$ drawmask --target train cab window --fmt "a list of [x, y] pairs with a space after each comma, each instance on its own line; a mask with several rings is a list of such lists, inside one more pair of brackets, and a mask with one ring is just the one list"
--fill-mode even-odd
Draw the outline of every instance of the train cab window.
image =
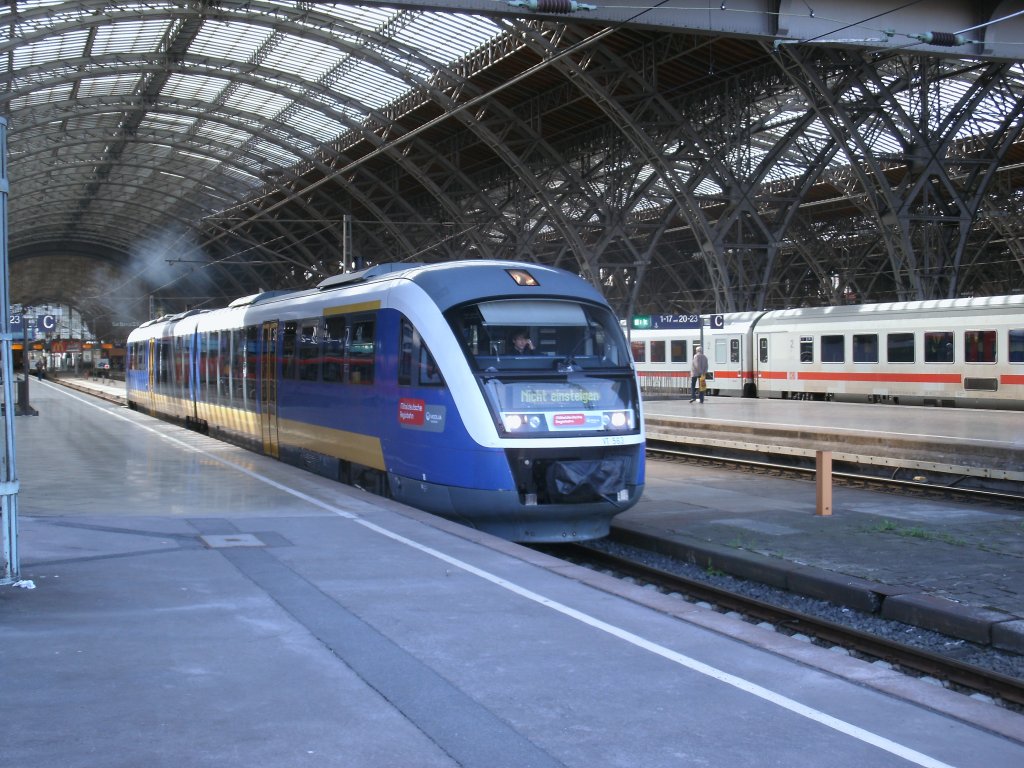
[[821, 360], [824, 363], [841, 363], [845, 362], [844, 344], [845, 340], [843, 335], [823, 335], [820, 340]]
[[877, 334], [853, 334], [853, 363], [879, 363], [879, 343]]
[[1024, 363], [1024, 329], [1008, 329], [1008, 358], [1010, 363]]
[[886, 339], [887, 349], [887, 363], [915, 363], [914, 333], [892, 333], [887, 335]]
[[996, 330], [986, 331], [965, 331], [964, 336], [964, 359], [966, 363], [995, 363], [997, 359], [997, 353]]
[[281, 335], [281, 380], [287, 380], [294, 379], [297, 367], [295, 360], [297, 341], [297, 323], [293, 321], [289, 321], [284, 324], [283, 332]]
[[630, 343], [632, 355], [634, 362], [642, 363], [646, 361], [646, 349], [645, 342], [641, 341], [631, 341]]
[[300, 380], [314, 382], [319, 379], [320, 369], [320, 330], [318, 318], [303, 319], [299, 324], [298, 345], [298, 374]]
[[952, 363], [954, 359], [954, 332], [925, 332], [924, 337], [924, 359], [926, 363]]
[[672, 363], [686, 363], [688, 360], [686, 343], [685, 340], [672, 340], [670, 343], [670, 358]]
[[666, 344], [664, 340], [652, 340], [650, 343], [650, 361], [653, 363], [662, 363], [666, 362]]
[[801, 363], [814, 363], [813, 341], [813, 337], [809, 336], [800, 336], [800, 349], [799, 354]]
[[375, 320], [373, 316], [362, 315], [352, 318], [346, 353], [348, 368], [347, 379], [349, 383], [367, 385], [372, 384], [374, 379], [375, 331]]
[[325, 318], [323, 340], [323, 358], [322, 377], [324, 382], [339, 382], [343, 381], [344, 363], [344, 351], [347, 323], [344, 315], [336, 315]]

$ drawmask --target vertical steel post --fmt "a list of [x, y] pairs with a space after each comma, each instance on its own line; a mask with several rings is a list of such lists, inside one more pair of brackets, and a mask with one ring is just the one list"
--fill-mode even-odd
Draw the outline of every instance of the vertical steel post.
[[11, 319], [9, 293], [7, 212], [9, 187], [7, 171], [7, 119], [0, 117], [0, 316], [0, 373], [2, 377], [4, 436], [2, 462], [2, 475], [0, 479], [0, 515], [2, 519], [3, 554], [3, 569], [0, 573], [0, 584], [11, 584], [19, 579], [20, 567], [17, 545], [17, 508], [19, 485], [17, 478], [14, 426], [15, 412], [15, 401], [13, 395], [13, 334], [11, 330]]

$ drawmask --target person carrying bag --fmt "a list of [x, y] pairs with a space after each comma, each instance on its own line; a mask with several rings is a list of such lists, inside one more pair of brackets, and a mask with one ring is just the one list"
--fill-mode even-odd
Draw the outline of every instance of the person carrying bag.
[[694, 353], [691, 364], [691, 403], [698, 399], [703, 404], [706, 392], [706, 377], [708, 370], [708, 360], [702, 351], [702, 347], [698, 346], [694, 348]]

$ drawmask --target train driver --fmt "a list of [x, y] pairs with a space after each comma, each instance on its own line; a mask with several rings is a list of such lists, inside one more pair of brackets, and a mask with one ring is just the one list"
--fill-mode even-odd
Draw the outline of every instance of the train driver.
[[535, 354], [535, 348], [527, 329], [516, 329], [511, 336], [511, 353], [515, 355], [530, 355]]

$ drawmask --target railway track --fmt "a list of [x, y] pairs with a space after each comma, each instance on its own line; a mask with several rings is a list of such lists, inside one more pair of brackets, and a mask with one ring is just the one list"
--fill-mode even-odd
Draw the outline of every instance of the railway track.
[[[1024, 503], [1024, 490], [1001, 490], [956, 484], [964, 478], [945, 476], [942, 482], [934, 482], [916, 473], [909, 479], [898, 478], [895, 472], [888, 477], [878, 472], [834, 468], [832, 474], [833, 482], [849, 486], [866, 487], [877, 490], [947, 499], [951, 498], [1007, 504], [1019, 509]], [[735, 467], [750, 471], [771, 472], [779, 475], [802, 479], [814, 478], [816, 471], [813, 461], [804, 461], [789, 457], [786, 462], [760, 457], [755, 452], [746, 456], [718, 452], [712, 447], [701, 446], [699, 450], [687, 448], [677, 443], [647, 440], [647, 454], [650, 458], [671, 461], [706, 462], [719, 467]]]
[[1024, 678], [1012, 677], [946, 656], [901, 643], [786, 607], [651, 566], [631, 557], [600, 550], [584, 544], [566, 544], [544, 551], [583, 566], [610, 572], [621, 578], [629, 577], [638, 583], [652, 586], [665, 593], [678, 593], [691, 602], [706, 602], [720, 612], [735, 612], [751, 623], [770, 623], [776, 630], [790, 635], [803, 634], [817, 644], [829, 647], [838, 646], [857, 656], [870, 660], [881, 660], [908, 674], [933, 678], [949, 688], [966, 694], [981, 693], [1011, 709], [1024, 712]]

